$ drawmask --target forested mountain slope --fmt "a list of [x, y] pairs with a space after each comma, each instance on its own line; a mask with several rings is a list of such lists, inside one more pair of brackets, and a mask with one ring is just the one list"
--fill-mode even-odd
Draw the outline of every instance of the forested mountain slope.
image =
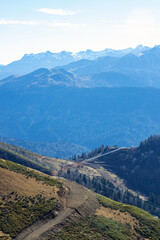
[[96, 158], [91, 162], [95, 162], [106, 169], [115, 173], [120, 177], [124, 179], [128, 186], [129, 187], [135, 190], [145, 194], [149, 197], [151, 202], [155, 204], [160, 204], [160, 190], [159, 186], [160, 178], [160, 135], [156, 135], [150, 137], [141, 143], [138, 147], [127, 149], [121, 149], [118, 151], [111, 154]]
[[92, 148], [102, 144], [124, 146], [138, 145], [141, 140], [151, 135], [156, 134], [160, 132], [160, 108], [158, 103], [160, 100], [160, 90], [156, 89], [148, 88], [80, 88], [53, 86], [47, 85], [44, 87], [37, 84], [28, 84], [20, 79], [15, 82], [8, 82], [0, 87], [0, 113], [2, 117], [0, 119], [0, 135], [25, 140], [43, 142], [65, 142], [72, 143], [84, 146], [88, 148]]

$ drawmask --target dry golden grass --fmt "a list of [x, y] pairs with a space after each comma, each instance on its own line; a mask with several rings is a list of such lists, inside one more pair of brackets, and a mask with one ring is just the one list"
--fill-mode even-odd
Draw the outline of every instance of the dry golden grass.
[[28, 178], [27, 180], [26, 176], [19, 173], [13, 172], [9, 170], [2, 168], [0, 168], [0, 196], [2, 197], [11, 193], [12, 192], [17, 192], [18, 194], [19, 195], [28, 197], [31, 196], [35, 196], [39, 194], [41, 194], [47, 198], [56, 197], [57, 197], [57, 192], [58, 190], [59, 189], [54, 186], [45, 185], [44, 183], [40, 181], [36, 181], [36, 179], [32, 178]]
[[11, 236], [10, 238], [9, 234], [6, 234], [1, 231], [0, 232], [0, 238], [3, 237], [7, 237], [7, 240], [11, 240]]
[[119, 210], [114, 210], [110, 208], [106, 208], [102, 206], [101, 207], [100, 209], [97, 209], [96, 215], [101, 216], [103, 216], [107, 218], [110, 218], [123, 224], [130, 224], [131, 228], [133, 229], [138, 226], [139, 226], [139, 224], [138, 220], [130, 215], [130, 213], [126, 212], [122, 212]]

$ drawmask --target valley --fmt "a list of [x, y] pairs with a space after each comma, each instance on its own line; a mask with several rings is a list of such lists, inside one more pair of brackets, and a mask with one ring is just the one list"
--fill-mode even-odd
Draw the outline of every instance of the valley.
[[160, 240], [160, 103], [160, 1], [154, 0], [128, 1], [124, 0], [74, 1], [59, 1], [45, 0], [33, 1], [7, 0], [0, 2], [0, 178], [0, 240]]
[[[70, 144], [74, 144], [91, 149], [101, 144], [122, 146], [131, 147], [132, 145], [137, 146], [141, 140], [146, 138], [151, 135], [157, 134], [160, 130], [160, 119], [158, 102], [160, 98], [160, 90], [149, 88], [78, 88], [54, 86], [44, 87], [39, 87], [34, 84], [27, 87], [24, 80], [21, 87], [18, 80], [18, 82], [7, 83], [0, 87], [0, 114], [4, 116], [0, 120], [1, 136], [24, 140], [25, 141], [54, 143], [59, 142], [65, 142]], [[58, 151], [54, 153], [53, 157], [59, 157]], [[33, 146], [31, 151], [35, 151]], [[75, 154], [74, 150], [71, 155]]]
[[[160, 208], [158, 186], [159, 182], [157, 173], [158, 155], [155, 155], [155, 166], [152, 162], [152, 170], [149, 166], [149, 161], [146, 157], [146, 168], [141, 163], [141, 155], [148, 157], [148, 154], [151, 150], [147, 152], [142, 151], [141, 146], [150, 143], [153, 149], [156, 145], [157, 152], [159, 147], [159, 136], [154, 136], [140, 144], [140, 147], [132, 148], [125, 148], [105, 147], [101, 147], [91, 153], [88, 153], [88, 155], [82, 154], [79, 159], [67, 160], [42, 156], [21, 148], [16, 147], [5, 143], [1, 143], [0, 150], [0, 157], [4, 159], [13, 161], [46, 173], [52, 176], [58, 176], [78, 183], [94, 191], [114, 200], [137, 206], [148, 211], [154, 215], [160, 216]], [[138, 168], [136, 164], [132, 165], [133, 161], [131, 161], [131, 165], [125, 168], [125, 161], [129, 163], [129, 155], [132, 160], [136, 157], [131, 156], [137, 152], [138, 152], [137, 159]], [[139, 170], [143, 173], [145, 170], [145, 174], [139, 174]], [[103, 148], [103, 152], [108, 151], [108, 152], [101, 154]], [[137, 181], [134, 180], [138, 178], [138, 184], [136, 185]], [[89, 158], [93, 153], [95, 156]], [[141, 182], [143, 187], [141, 189]]]
[[[95, 238], [100, 240], [105, 238], [109, 239], [115, 238], [116, 234], [120, 238], [124, 238], [128, 237], [134, 239], [146, 239], [151, 237], [157, 239], [160, 233], [160, 221], [146, 212], [135, 207], [116, 202], [104, 197], [97, 195], [93, 192], [76, 183], [60, 178], [50, 177], [37, 171], [25, 167], [7, 160], [0, 159], [0, 173], [1, 182], [0, 195], [1, 199], [0, 212], [0, 233], [1, 239], [11, 240], [12, 239], [20, 240], [57, 239], [68, 239], [72, 236], [74, 240], [79, 237], [83, 239]], [[102, 231], [104, 228], [109, 230]]]

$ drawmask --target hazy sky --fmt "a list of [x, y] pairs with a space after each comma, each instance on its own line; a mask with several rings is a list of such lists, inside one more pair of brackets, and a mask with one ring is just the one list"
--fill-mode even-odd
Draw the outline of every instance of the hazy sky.
[[6, 64], [16, 59], [20, 58], [26, 53], [36, 53], [49, 50], [53, 52], [56, 52], [64, 50], [77, 52], [77, 51], [89, 49], [96, 50], [100, 50], [108, 48], [120, 49], [130, 47], [135, 47], [139, 44], [151, 46], [160, 44], [160, 0], [136, 0], [132, 1], [126, 0], [56, 0], [0, 0], [0, 64]]

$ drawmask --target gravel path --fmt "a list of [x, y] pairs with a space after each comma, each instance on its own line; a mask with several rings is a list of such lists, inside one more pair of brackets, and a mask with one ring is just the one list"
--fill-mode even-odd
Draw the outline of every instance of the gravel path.
[[61, 223], [67, 218], [76, 210], [82, 216], [87, 216], [93, 213], [98, 207], [98, 202], [96, 196], [89, 190], [80, 185], [73, 182], [68, 181], [64, 179], [63, 181], [63, 185], [69, 190], [68, 195], [66, 199], [66, 207], [60, 212], [58, 216], [53, 219], [48, 219], [40, 221], [37, 222], [22, 231], [15, 239], [16, 240], [35, 240], [39, 239], [41, 235], [49, 231], [54, 228], [54, 226]]

